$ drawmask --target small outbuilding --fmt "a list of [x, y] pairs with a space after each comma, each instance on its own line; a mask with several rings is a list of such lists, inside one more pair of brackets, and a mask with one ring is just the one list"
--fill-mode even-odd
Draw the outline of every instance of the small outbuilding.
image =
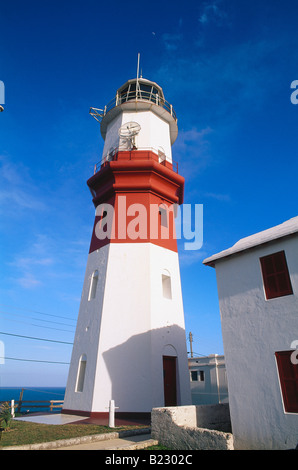
[[188, 358], [188, 362], [190, 375], [190, 382], [192, 401], [192, 405], [210, 405], [215, 404], [228, 403], [228, 392], [224, 355], [212, 354], [208, 356], [194, 357]]

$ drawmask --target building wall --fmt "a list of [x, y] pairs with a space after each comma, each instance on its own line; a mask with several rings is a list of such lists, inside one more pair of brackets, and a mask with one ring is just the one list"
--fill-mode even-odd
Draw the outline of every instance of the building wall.
[[[235, 448], [246, 449], [287, 449], [295, 447], [298, 442], [298, 415], [284, 412], [274, 352], [291, 349], [291, 343], [298, 338], [298, 240], [296, 235], [260, 246], [216, 262], [216, 270], [223, 339], [229, 391], [229, 401]], [[270, 300], [265, 298], [259, 258], [282, 250], [285, 252], [294, 294]]]
[[[194, 405], [228, 403], [228, 393], [226, 372], [224, 356], [214, 354], [206, 357], [196, 357], [188, 359], [190, 379], [192, 403]], [[197, 380], [193, 380], [191, 372], [197, 372]]]

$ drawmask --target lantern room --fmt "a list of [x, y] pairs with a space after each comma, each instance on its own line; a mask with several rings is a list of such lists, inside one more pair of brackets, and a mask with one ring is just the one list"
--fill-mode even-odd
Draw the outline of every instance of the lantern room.
[[133, 146], [141, 150], [149, 150], [155, 152], [159, 155], [164, 155], [164, 159], [170, 162], [172, 161], [171, 147], [175, 141], [178, 134], [177, 117], [172, 105], [166, 101], [161, 87], [156, 83], [141, 77], [133, 79], [127, 81], [118, 89], [114, 98], [102, 109], [94, 108], [90, 108], [90, 113], [100, 124], [100, 128], [101, 134], [105, 142], [103, 153], [103, 161], [116, 151], [123, 147], [124, 143], [119, 136], [119, 129], [127, 123], [137, 123], [139, 127], [139, 133], [138, 138], [134, 139]]

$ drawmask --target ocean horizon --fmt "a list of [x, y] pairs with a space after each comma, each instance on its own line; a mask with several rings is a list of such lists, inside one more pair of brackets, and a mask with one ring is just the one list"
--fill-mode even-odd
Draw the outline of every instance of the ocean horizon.
[[[66, 387], [0, 387], [0, 402], [15, 400], [15, 403], [19, 401], [21, 391], [23, 390], [23, 402], [30, 401], [41, 401], [60, 400], [64, 400], [65, 390]], [[31, 408], [29, 402], [28, 405], [24, 402], [24, 406], [21, 411], [22, 413], [35, 412], [48, 412], [50, 408]], [[58, 408], [54, 411], [60, 412], [62, 408]]]

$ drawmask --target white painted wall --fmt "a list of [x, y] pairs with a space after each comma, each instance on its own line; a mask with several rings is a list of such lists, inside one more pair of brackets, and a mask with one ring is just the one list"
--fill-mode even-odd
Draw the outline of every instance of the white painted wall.
[[119, 136], [118, 131], [121, 126], [125, 123], [133, 121], [139, 123], [142, 128], [136, 138], [136, 144], [139, 149], [151, 149], [157, 152], [159, 148], [163, 148], [168, 161], [172, 162], [172, 155], [170, 139], [170, 129], [169, 124], [160, 117], [150, 111], [146, 111], [132, 112], [124, 111], [117, 116], [108, 124], [106, 137], [103, 152], [103, 158], [114, 148], [120, 147], [124, 149], [127, 147]]
[[[226, 372], [224, 356], [215, 354], [213, 354], [206, 357], [196, 357], [188, 359], [190, 379], [190, 383], [192, 400], [192, 405], [208, 405], [220, 403], [228, 403], [228, 393]], [[191, 371], [197, 371], [198, 375], [198, 381], [191, 381]], [[204, 380], [200, 380], [200, 371], [204, 371]]]
[[[152, 357], [152, 373], [154, 386], [152, 407], [161, 406], [156, 403], [164, 403], [163, 392], [162, 359], [162, 355], [177, 356], [177, 397], [179, 405], [191, 404], [191, 399], [187, 355], [184, 315], [182, 295], [178, 253], [163, 248], [156, 245], [151, 244], [150, 250], [151, 254], [150, 264], [151, 264], [150, 274], [151, 298], [151, 323], [152, 335], [151, 339]], [[170, 273], [171, 283], [172, 299], [164, 298], [162, 290], [162, 275], [166, 272]]]
[[[289, 350], [292, 342], [298, 339], [298, 242], [297, 235], [268, 243], [216, 262], [216, 271], [224, 348], [229, 391], [229, 401], [235, 448], [247, 449], [287, 449], [295, 447], [298, 442], [298, 414], [284, 412], [277, 371], [274, 353], [281, 350]], [[259, 257], [285, 250], [289, 270], [294, 294], [270, 300], [265, 300]]]
[[[109, 400], [114, 399], [119, 412], [150, 412], [153, 406], [164, 406], [162, 355], [176, 355], [178, 364], [177, 383], [179, 404], [191, 404], [182, 300], [178, 258], [177, 253], [149, 243], [113, 243], [89, 255], [74, 347], [66, 393], [64, 408], [97, 412], [107, 412]], [[86, 379], [83, 392], [75, 392], [75, 384], [79, 357], [84, 353], [87, 357]], [[96, 298], [88, 302], [90, 278], [95, 269], [99, 269], [101, 274]], [[172, 285], [172, 299], [164, 299], [162, 292], [162, 274], [165, 268], [170, 272]]]
[[[97, 364], [96, 357], [102, 317], [102, 301], [104, 296], [105, 280], [109, 250], [109, 244], [91, 253], [88, 257], [83, 287], [82, 291], [80, 307], [77, 323], [71, 360], [64, 401], [64, 409], [71, 409], [85, 411], [90, 411], [92, 406], [94, 378]], [[76, 392], [76, 385], [79, 361], [82, 354], [85, 354], [87, 358], [87, 365], [83, 392]], [[99, 276], [97, 286], [96, 298], [88, 301], [91, 277], [95, 270], [99, 270]]]
[[233, 450], [233, 435], [229, 432], [222, 432], [222, 429], [230, 428], [228, 407], [225, 405], [206, 405], [202, 406], [184, 406], [176, 407], [156, 408], [152, 410], [151, 421], [151, 432], [152, 438], [156, 439], [161, 444], [171, 449], [182, 450]]

